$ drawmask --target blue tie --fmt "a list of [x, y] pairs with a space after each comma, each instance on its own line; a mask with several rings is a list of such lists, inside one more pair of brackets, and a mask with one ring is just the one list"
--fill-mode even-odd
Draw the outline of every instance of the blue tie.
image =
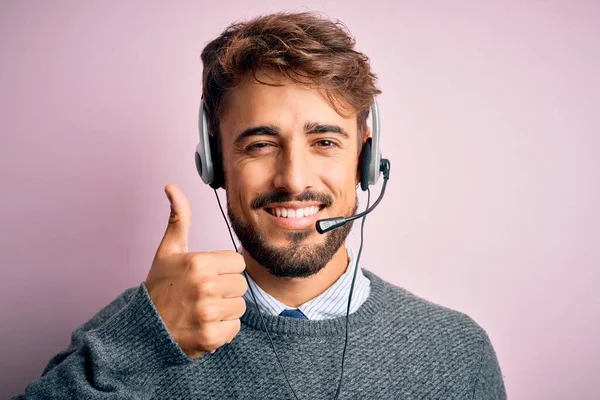
[[284, 309], [279, 315], [284, 317], [297, 318], [301, 319], [308, 320], [308, 319], [300, 310], [296, 309]]

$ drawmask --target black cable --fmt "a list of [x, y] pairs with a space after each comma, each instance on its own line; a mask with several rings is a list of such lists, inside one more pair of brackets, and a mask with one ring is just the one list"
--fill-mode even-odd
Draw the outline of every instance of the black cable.
[[[337, 400], [341, 392], [346, 353], [348, 341], [348, 330], [349, 314], [354, 287], [364, 242], [364, 227], [366, 219], [366, 214], [362, 216], [361, 226], [360, 245], [356, 260], [352, 279], [347, 307], [345, 326], [345, 340], [343, 349], [339, 384], [336, 392], [335, 399]], [[280, 359], [277, 353], [271, 336], [269, 332], [260, 309], [246, 271], [243, 272], [252, 296], [254, 304], [259, 314], [261, 321], [269, 340], [276, 358], [280, 366], [288, 385], [296, 400], [300, 400], [299, 399], [291, 384]], [[226, 223], [231, 240], [235, 250], [237, 251], [237, 247], [233, 235], [231, 228], [227, 220], [216, 189], [214, 189], [220, 211]], [[370, 199], [371, 195], [370, 188], [367, 189], [367, 202], [366, 209], [369, 209]]]
[[[246, 270], [244, 270], [243, 273], [251, 293], [253, 300], [255, 306], [259, 314], [261, 321], [269, 340], [276, 358], [279, 364], [284, 375], [286, 381], [296, 400], [300, 400], [299, 399], [290, 382], [280, 359], [277, 353], [272, 339], [265, 322], [262, 314], [259, 307], [252, 287], [249, 280]], [[216, 189], [214, 189], [215, 196], [216, 196], [219, 208], [226, 223], [234, 248], [237, 252], [237, 247], [232, 233], [231, 228], [227, 220], [223, 209]]]
[[[372, 207], [369, 208], [369, 207], [368, 203], [365, 211], [362, 212], [353, 216], [349, 217], [346, 218], [346, 222], [348, 222], [361, 218], [365, 216], [376, 208], [383, 198], [385, 193], [388, 178], [384, 178], [384, 179], [381, 191], [378, 198], [375, 202]], [[370, 188], [367, 188], [369, 197], [370, 200]]]
[[[341, 392], [344, 371], [345, 357], [348, 341], [348, 331], [349, 313], [351, 305], [351, 301], [355, 283], [357, 273], [359, 266], [359, 262], [361, 254], [363, 248], [364, 234], [364, 227], [366, 219], [366, 213], [361, 222], [361, 226], [360, 245], [356, 260], [355, 266], [352, 279], [347, 308], [345, 326], [345, 340], [342, 357], [340, 376], [340, 379], [336, 393], [335, 398], [337, 400]], [[367, 204], [366, 209], [369, 209], [370, 199], [371, 193], [369, 187], [367, 190]]]
[[231, 230], [223, 209], [216, 189], [213, 189], [218, 203], [219, 208], [228, 228], [228, 231], [235, 250], [237, 253], [237, 247]]

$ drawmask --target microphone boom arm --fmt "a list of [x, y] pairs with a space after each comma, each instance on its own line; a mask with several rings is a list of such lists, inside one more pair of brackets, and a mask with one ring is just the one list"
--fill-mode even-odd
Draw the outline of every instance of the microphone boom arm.
[[321, 234], [325, 233], [338, 228], [346, 224], [346, 223], [363, 217], [375, 209], [382, 199], [384, 195], [389, 177], [391, 165], [388, 159], [382, 159], [380, 165], [380, 169], [383, 173], [383, 179], [384, 179], [381, 192], [378, 198], [373, 205], [363, 212], [347, 218], [343, 217], [337, 217], [321, 219], [316, 222], [316, 230]]

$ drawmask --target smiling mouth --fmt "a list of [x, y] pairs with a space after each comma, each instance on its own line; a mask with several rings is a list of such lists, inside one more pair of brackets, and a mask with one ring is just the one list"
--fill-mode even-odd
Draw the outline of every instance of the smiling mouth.
[[274, 216], [282, 218], [295, 219], [313, 216], [326, 207], [323, 205], [318, 205], [316, 206], [310, 206], [302, 208], [294, 208], [276, 207], [264, 208], [265, 211]]

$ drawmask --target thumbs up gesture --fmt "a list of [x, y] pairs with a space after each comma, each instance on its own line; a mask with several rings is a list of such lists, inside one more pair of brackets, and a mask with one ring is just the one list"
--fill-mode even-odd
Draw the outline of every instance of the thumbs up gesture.
[[145, 283], [151, 299], [171, 335], [185, 353], [191, 358], [196, 359], [208, 352], [212, 353], [222, 346], [231, 342], [240, 329], [240, 318], [245, 311], [246, 307], [243, 295], [247, 289], [247, 283], [242, 273], [246, 267], [243, 257], [234, 251], [198, 252], [188, 252], [189, 229], [191, 224], [191, 205], [184, 193], [175, 185], [169, 184], [164, 188], [171, 205], [171, 213], [166, 231], [156, 253]]

